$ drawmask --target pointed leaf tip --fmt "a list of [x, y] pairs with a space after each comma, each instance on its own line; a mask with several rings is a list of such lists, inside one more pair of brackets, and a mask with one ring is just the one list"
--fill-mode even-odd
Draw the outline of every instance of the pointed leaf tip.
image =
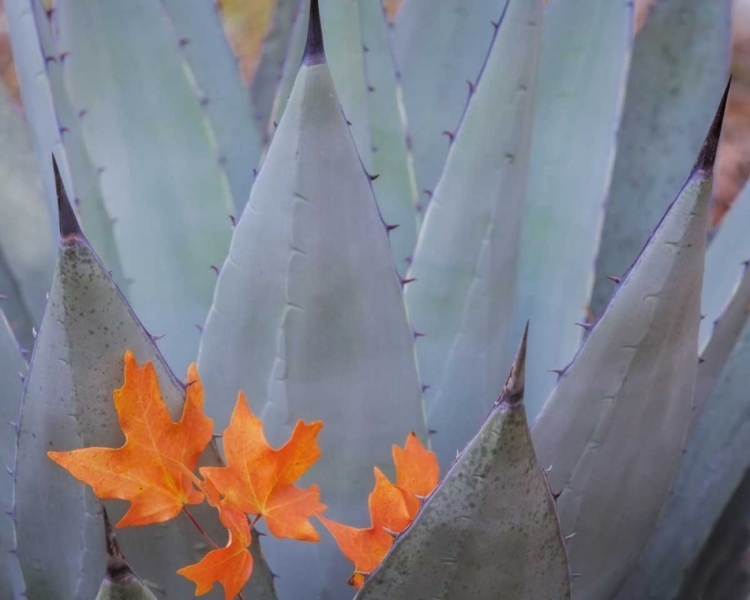
[[701, 170], [708, 171], [712, 170], [715, 162], [728, 98], [731, 85], [731, 75], [730, 77], [712, 123], [695, 164], [694, 170]]
[[107, 556], [106, 571], [106, 579], [115, 584], [119, 584], [127, 582], [136, 577], [130, 566], [126, 560], [120, 548], [106, 510], [102, 505], [102, 513], [104, 526]]
[[506, 381], [505, 385], [497, 402], [498, 404], [505, 403], [511, 406], [516, 406], [522, 404], [525, 385], [525, 368], [528, 332], [529, 326], [527, 321], [523, 335], [511, 367], [510, 373]]
[[109, 558], [117, 558], [125, 560], [120, 548], [114, 532], [114, 530], [105, 507], [102, 505], [102, 513], [104, 525], [106, 549]]
[[310, 0], [310, 8], [308, 24], [308, 32], [306, 45], [304, 53], [303, 63], [309, 65], [323, 63], [325, 59], [323, 37], [322, 29], [319, 10], [319, 0]]
[[59, 226], [61, 238], [71, 237], [84, 237], [74, 211], [67, 194], [54, 154], [52, 160], [54, 173], [59, 215]]

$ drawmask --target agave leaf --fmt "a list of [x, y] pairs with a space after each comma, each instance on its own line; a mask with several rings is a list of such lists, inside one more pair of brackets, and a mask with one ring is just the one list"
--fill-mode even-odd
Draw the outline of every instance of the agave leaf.
[[721, 517], [689, 572], [683, 578], [683, 584], [679, 594], [675, 598], [679, 600], [746, 600], [750, 591], [750, 566], [747, 561], [747, 554], [750, 547], [750, 514], [747, 509], [750, 504], [750, 477], [746, 474], [724, 510]]
[[12, 517], [13, 491], [12, 471], [15, 467], [16, 439], [15, 428], [19, 419], [23, 386], [22, 379], [27, 367], [11, 329], [1, 310], [0, 313], [0, 539], [0, 598], [9, 599], [21, 598], [24, 590], [23, 578], [15, 551], [16, 541]]
[[[316, 1], [305, 58], [286, 109], [233, 238], [229, 254], [218, 281], [214, 303], [205, 326], [198, 363], [217, 428], [227, 425], [239, 388], [245, 391], [254, 410], [261, 414], [272, 444], [287, 438], [297, 419], [325, 421], [320, 442], [325, 459], [312, 469], [310, 481], [319, 483], [331, 518], [350, 523], [365, 522], [373, 464], [391, 472], [391, 444], [401, 443], [411, 429], [425, 440], [425, 425], [411, 331], [408, 326], [399, 282], [392, 264], [385, 226], [380, 219], [369, 179], [364, 171], [339, 105], [324, 55]], [[276, 584], [282, 598], [351, 598], [346, 582], [350, 568], [329, 536], [319, 544], [290, 544], [266, 538], [263, 545], [273, 569], [281, 576]]]
[[571, 598], [568, 563], [553, 500], [544, 474], [537, 460], [528, 430], [523, 399], [526, 339], [525, 334], [502, 393], [476, 435], [456, 460], [438, 487], [426, 501], [412, 525], [399, 537], [376, 571], [367, 578], [356, 600], [409, 600], [416, 598], [459, 600], [466, 598], [553, 598], [562, 600]]
[[238, 216], [247, 201], [254, 179], [253, 170], [258, 166], [261, 147], [261, 138], [256, 122], [250, 95], [243, 85], [235, 56], [225, 36], [216, 4], [205, 0], [160, 0], [178, 38], [179, 46], [194, 78], [205, 114], [215, 140], [217, 156], [226, 172]]
[[707, 250], [702, 303], [702, 318], [699, 336], [699, 344], [702, 360], [699, 366], [694, 397], [694, 422], [699, 415], [702, 406], [710, 395], [737, 341], [748, 318], [750, 302], [750, 272], [747, 265], [750, 260], [750, 241], [746, 235], [750, 219], [750, 185], [746, 185], [734, 203], [729, 213], [711, 242]]
[[[415, 172], [419, 190], [432, 191], [437, 182], [447, 155], [449, 138], [443, 132], [455, 132], [467, 103], [469, 89], [476, 83], [489, 51], [494, 32], [493, 21], [503, 14], [509, 0], [478, 0], [468, 3], [463, 0], [444, 0], [437, 11], [433, 0], [406, 0], [397, 13], [392, 32], [393, 47], [403, 86], [404, 103], [413, 147]], [[428, 198], [426, 194], [422, 203], [426, 206]]]
[[529, 319], [532, 323], [526, 403], [530, 419], [537, 415], [554, 384], [550, 370], [565, 367], [580, 345], [582, 331], [575, 323], [585, 321], [585, 307], [589, 296], [602, 216], [602, 200], [609, 180], [622, 104], [622, 88], [627, 77], [632, 33], [632, 3], [623, 1], [569, 0], [547, 6], [542, 29], [542, 49], [535, 106], [529, 177], [523, 220], [514, 327], [516, 335]]
[[562, 375], [531, 430], [541, 464], [552, 467], [548, 477], [553, 492], [561, 494], [556, 502], [564, 535], [576, 534], [568, 543], [571, 570], [582, 575], [574, 580], [574, 596], [583, 600], [611, 597], [622, 583], [648, 541], [667, 496], [678, 467], [691, 414], [695, 378], [701, 290], [715, 156], [725, 107], [725, 96], [690, 177], [664, 217], [570, 365]]
[[[100, 183], [100, 170], [92, 162], [81, 133], [81, 119], [85, 119], [86, 111], [79, 112], [75, 111], [65, 88], [63, 69], [63, 57], [52, 34], [53, 25], [44, 4], [38, 0], [32, 0], [31, 5], [35, 21], [39, 44], [45, 57], [46, 70], [51, 98], [49, 103], [43, 104], [46, 111], [53, 111], [51, 116], [58, 124], [58, 130], [45, 131], [51, 138], [38, 140], [40, 147], [38, 169], [47, 176], [49, 172], [48, 165], [50, 154], [54, 152], [61, 158], [63, 178], [70, 190], [90, 242], [104, 262], [121, 289], [126, 289], [127, 283], [123, 273], [118, 249], [114, 239], [112, 219], [104, 205]], [[56, 195], [52, 195], [52, 201], [56, 204]], [[56, 193], [53, 185], [51, 192]], [[45, 119], [50, 118], [45, 112]]]
[[32, 348], [32, 327], [39, 326], [46, 302], [45, 297], [51, 283], [54, 263], [54, 251], [52, 217], [46, 203], [26, 125], [14, 107], [10, 97], [3, 87], [0, 91], [0, 137], [4, 148], [0, 156], [0, 212], [3, 216], [0, 220], [0, 294], [7, 297], [0, 302], [16, 335], [24, 347]]
[[[357, 149], [367, 171], [377, 178], [372, 182], [380, 211], [386, 224], [399, 226], [391, 231], [389, 237], [398, 273], [404, 275], [416, 241], [416, 212], [417, 190], [411, 158], [407, 148], [405, 125], [388, 33], [380, 0], [321, 0], [321, 15], [330, 61], [330, 69], [342, 109], [351, 127]], [[274, 122], [278, 122], [291, 88], [292, 77], [302, 58], [301, 28], [299, 27], [289, 53], [287, 71], [280, 86]], [[307, 23], [307, 7], [297, 16], [300, 24]]]
[[156, 598], [145, 583], [138, 577], [129, 564], [122, 553], [106, 510], [102, 509], [105, 533], [105, 542], [107, 557], [105, 576], [100, 587], [95, 600], [156, 600]]
[[747, 368], [750, 360], [750, 323], [745, 328], [711, 395], [706, 401], [689, 436], [673, 489], [664, 507], [659, 523], [635, 569], [624, 586], [618, 598], [635, 598], [652, 599], [673, 598], [678, 590], [692, 577], [690, 568], [698, 559], [701, 549], [719, 522], [722, 512], [750, 466], [747, 448], [750, 441], [750, 375]]
[[[18, 550], [30, 598], [94, 598], [104, 569], [104, 546], [98, 518], [102, 506], [90, 491], [45, 456], [48, 449], [63, 450], [92, 446], [118, 447], [124, 442], [112, 399], [112, 391], [121, 385], [123, 354], [130, 348], [141, 362], [151, 361], [155, 366], [164, 398], [174, 419], [180, 416], [184, 399], [184, 387], [172, 374], [150, 338], [82, 234], [60, 182], [61, 237], [58, 260], [49, 301], [33, 353], [22, 406], [15, 485], [15, 508]], [[160, 526], [126, 529], [120, 534], [122, 545], [143, 576], [166, 590], [166, 598], [186, 598], [193, 594], [194, 584], [176, 574], [176, 569], [200, 560], [206, 545], [187, 519], [179, 518]], [[260, 598], [273, 598], [270, 578], [256, 544], [255, 573], [248, 589], [259, 586]], [[195, 513], [215, 540], [226, 535], [208, 505], [202, 505]], [[218, 464], [220, 457], [212, 445], [204, 457], [205, 462]], [[124, 512], [122, 503], [112, 503], [107, 506], [118, 519]]]
[[416, 181], [411, 154], [407, 147], [404, 115], [402, 107], [400, 86], [397, 81], [383, 8], [379, 0], [359, 0], [359, 11], [363, 46], [366, 50], [363, 55], [365, 75], [367, 82], [367, 105], [372, 151], [371, 169], [378, 177], [373, 182], [373, 187], [381, 214], [388, 225], [397, 226], [389, 232], [390, 245], [399, 274], [404, 275], [416, 244], [417, 226], [415, 207], [418, 199]]
[[611, 296], [612, 287], [606, 276], [620, 276], [630, 265], [649, 235], [649, 229], [657, 221], [679, 189], [701, 145], [729, 71], [731, 30], [731, 0], [663, 0], [655, 4], [644, 26], [636, 37], [622, 120], [618, 135], [618, 147], [608, 197], [599, 253], [596, 264], [596, 281], [590, 306], [595, 314], [599, 315]]
[[486, 64], [457, 134], [426, 215], [407, 279], [416, 279], [406, 286], [405, 297], [412, 325], [425, 336], [416, 342], [420, 376], [428, 388], [425, 393], [428, 427], [436, 432], [431, 438], [432, 448], [437, 452], [442, 468], [446, 469], [482, 423], [503, 383], [497, 365], [508, 365], [519, 237], [527, 173], [536, 67], [540, 49], [542, 0], [510, 0], [504, 12], [497, 15], [499, 26]]
[[[114, 232], [126, 276], [132, 278], [128, 295], [150, 331], [167, 334], [161, 345], [172, 366], [181, 372], [195, 356], [200, 335], [195, 325], [204, 322], [216, 280], [210, 265], [219, 265], [224, 260], [231, 235], [230, 215], [234, 206], [225, 174], [219, 163], [204, 112], [186, 70], [177, 39], [159, 3], [137, 0], [121, 3], [61, 0], [57, 8], [60, 25], [60, 50], [69, 53], [65, 61], [66, 84], [74, 105], [87, 111], [83, 124], [83, 137], [94, 161], [105, 168], [100, 178], [106, 206], [116, 220]], [[149, 97], [158, 101], [145, 99], [142, 90], [148, 90]]]
[[[300, 4], [307, 4], [302, 0], [274, 0], [274, 9], [270, 27], [263, 41], [262, 55], [252, 80], [251, 87], [251, 94], [255, 110], [256, 123], [260, 131], [265, 133], [273, 107], [274, 100], [278, 88], [283, 76], [287, 54], [290, 47], [293, 32], [299, 17]], [[304, 35], [300, 43], [304, 44]], [[299, 64], [295, 66], [295, 73]]]

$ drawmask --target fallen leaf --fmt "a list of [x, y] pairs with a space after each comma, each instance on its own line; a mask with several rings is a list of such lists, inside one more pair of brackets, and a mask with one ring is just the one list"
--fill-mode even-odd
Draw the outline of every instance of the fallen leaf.
[[319, 500], [319, 490], [316, 484], [304, 490], [293, 485], [312, 465], [322, 454], [317, 443], [317, 436], [323, 425], [319, 420], [308, 424], [298, 421], [289, 441], [279, 450], [271, 448], [265, 438], [261, 420], [252, 413], [241, 391], [230, 422], [223, 435], [223, 444], [227, 467], [202, 467], [199, 472], [223, 497], [228, 506], [241, 512], [265, 518], [269, 530], [275, 537], [290, 538], [305, 541], [319, 541], [319, 536], [309, 520], [310, 516], [322, 513], [327, 508]]
[[364, 579], [361, 575], [371, 572], [378, 565], [393, 544], [393, 535], [389, 532], [400, 533], [412, 522], [402, 493], [376, 466], [375, 471], [375, 486], [368, 499], [371, 522], [370, 528], [359, 529], [339, 523], [319, 515], [318, 518], [334, 537], [341, 551], [355, 565], [355, 572], [348, 582], [355, 587], [360, 587]]
[[125, 351], [124, 386], [114, 392], [114, 400], [121, 428], [126, 438], [125, 445], [116, 449], [95, 447], [64, 452], [48, 452], [49, 457], [68, 471], [76, 478], [92, 487], [95, 494], [101, 499], [124, 499], [132, 504], [116, 527], [121, 527], [164, 522], [174, 518], [185, 505], [200, 504], [204, 497], [178, 465], [192, 473], [201, 454], [212, 438], [213, 422], [203, 414], [203, 390], [195, 365], [188, 368], [188, 385], [182, 418], [176, 423], [172, 421], [160, 391], [155, 369], [150, 362], [139, 368], [132, 351]]
[[404, 449], [394, 444], [392, 450], [394, 463], [396, 468], [396, 485], [403, 492], [410, 518], [414, 518], [421, 507], [421, 499], [429, 496], [436, 487], [439, 481], [439, 465], [435, 453], [424, 448], [416, 434], [412, 431], [407, 437]]
[[229, 534], [228, 544], [224, 547], [211, 550], [199, 563], [178, 570], [177, 573], [194, 582], [197, 586], [196, 595], [208, 593], [216, 582], [222, 583], [225, 593], [225, 600], [230, 600], [238, 595], [252, 574], [253, 560], [248, 548], [252, 541], [249, 523], [245, 514], [229, 506], [226, 501], [221, 501], [219, 492], [209, 480], [203, 483], [203, 489], [208, 502], [218, 510], [220, 520], [227, 529]]

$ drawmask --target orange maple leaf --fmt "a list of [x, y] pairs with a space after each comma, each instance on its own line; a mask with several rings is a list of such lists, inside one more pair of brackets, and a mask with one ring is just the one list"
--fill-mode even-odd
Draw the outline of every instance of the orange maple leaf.
[[304, 490], [293, 485], [312, 465], [322, 454], [317, 443], [317, 436], [323, 425], [319, 420], [308, 424], [298, 421], [288, 442], [278, 450], [271, 448], [264, 437], [262, 421], [252, 413], [242, 392], [240, 392], [230, 423], [223, 435], [223, 447], [227, 462], [227, 467], [201, 467], [200, 474], [215, 487], [229, 507], [245, 513], [265, 518], [269, 531], [277, 537], [309, 541], [319, 541], [319, 536], [309, 520], [310, 516], [322, 513], [327, 507], [319, 501], [319, 489], [316, 484]]
[[230, 507], [226, 501], [222, 501], [218, 491], [210, 481], [204, 481], [202, 486], [209, 503], [218, 510], [220, 520], [230, 533], [227, 546], [212, 550], [198, 563], [176, 571], [197, 585], [196, 596], [208, 593], [216, 582], [222, 583], [225, 593], [225, 600], [230, 600], [238, 595], [252, 574], [253, 566], [252, 556], [248, 550], [252, 540], [250, 526], [244, 513]]
[[397, 485], [404, 495], [410, 518], [414, 518], [421, 507], [421, 498], [425, 498], [431, 494], [439, 482], [439, 465], [435, 453], [424, 448], [420, 441], [414, 432], [410, 432], [406, 440], [404, 449], [394, 444], [392, 451], [397, 477]]
[[393, 533], [400, 533], [410, 524], [411, 520], [402, 491], [390, 482], [380, 469], [374, 467], [375, 486], [368, 499], [368, 504], [371, 517], [371, 527], [360, 529], [342, 524], [319, 515], [318, 518], [333, 536], [342, 552], [355, 566], [355, 572], [349, 582], [353, 586], [360, 587], [363, 580], [362, 573], [368, 573], [374, 570], [391, 547], [393, 540]]
[[139, 368], [132, 351], [125, 352], [124, 385], [113, 394], [120, 425], [126, 438], [125, 445], [116, 449], [95, 447], [64, 452], [48, 452], [49, 457], [67, 470], [76, 478], [92, 487], [95, 494], [102, 499], [121, 499], [130, 501], [131, 507], [116, 526], [121, 527], [163, 522], [174, 518], [186, 504], [200, 504], [204, 497], [181, 467], [192, 473], [201, 454], [212, 438], [213, 422], [203, 414], [203, 389], [194, 363], [188, 370], [188, 385], [183, 414], [179, 422], [173, 422], [161, 395], [155, 370], [150, 362]]

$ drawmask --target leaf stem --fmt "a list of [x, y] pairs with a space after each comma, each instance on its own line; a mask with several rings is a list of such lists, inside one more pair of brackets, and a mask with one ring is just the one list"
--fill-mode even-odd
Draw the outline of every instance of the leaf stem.
[[[183, 511], [193, 525], [200, 533], [204, 538], [215, 550], [219, 547], [212, 539], [201, 525], [188, 509], [186, 505], [183, 505]], [[241, 591], [236, 597], [237, 599], [242, 600], [246, 600]]]

